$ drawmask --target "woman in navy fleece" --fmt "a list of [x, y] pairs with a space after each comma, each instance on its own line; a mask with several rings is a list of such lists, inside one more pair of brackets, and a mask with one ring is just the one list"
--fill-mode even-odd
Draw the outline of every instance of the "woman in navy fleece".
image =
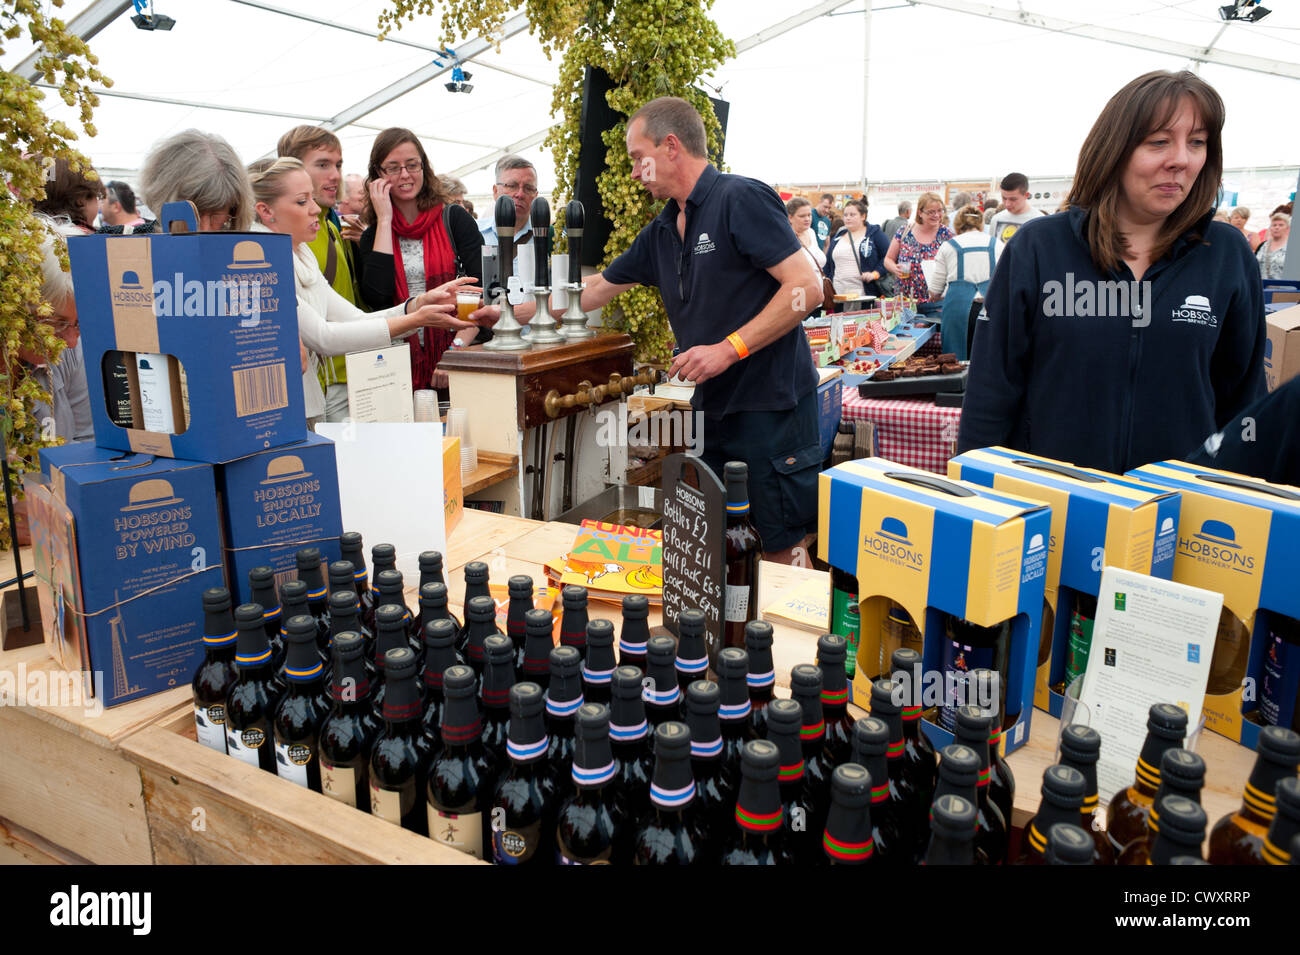
[[1263, 357], [1266, 335], [1261, 286], [1255, 261], [1235, 229], [1212, 219], [1222, 170], [1221, 132], [1225, 112], [1219, 95], [1198, 76], [1185, 72], [1150, 72], [1130, 82], [1109, 101], [1082, 146], [1067, 211], [1025, 223], [1001, 255], [986, 295], [986, 320], [978, 322], [958, 443], [959, 451], [997, 444], [1119, 474], [1155, 460], [1179, 458], [1265, 392]]

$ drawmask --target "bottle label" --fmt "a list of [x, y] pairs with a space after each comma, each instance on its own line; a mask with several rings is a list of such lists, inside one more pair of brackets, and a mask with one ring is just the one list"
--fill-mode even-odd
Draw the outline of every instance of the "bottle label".
[[[1283, 725], [1284, 709], [1288, 686], [1295, 686], [1296, 680], [1287, 674], [1293, 674], [1300, 662], [1300, 650], [1292, 646], [1279, 633], [1271, 631], [1266, 646], [1263, 665], [1263, 676], [1259, 698], [1259, 708], [1266, 721], [1272, 725]], [[1295, 706], [1300, 706], [1298, 699]]]
[[855, 673], [860, 631], [860, 613], [858, 595], [836, 588], [832, 588], [831, 605], [831, 628], [833, 632], [844, 637], [848, 643], [845, 664], [846, 675], [851, 679]]
[[1086, 671], [1092, 639], [1094, 621], [1075, 611], [1071, 613], [1065, 679], [1066, 687]]
[[275, 747], [277, 775], [301, 786], [308, 787], [307, 764], [312, 760], [312, 751], [310, 747], [304, 744], [296, 743], [285, 744], [277, 741]]
[[373, 779], [370, 784], [371, 803], [370, 808], [372, 814], [392, 823], [400, 826], [402, 821], [402, 791], [382, 788]]
[[749, 621], [749, 596], [750, 588], [748, 584], [742, 585], [733, 585], [727, 584], [725, 598], [725, 621], [743, 623]]
[[940, 709], [939, 717], [940, 725], [951, 732], [955, 732], [956, 708], [967, 703], [977, 703], [974, 686], [970, 684], [969, 671], [980, 669], [993, 669], [995, 665], [995, 647], [974, 647], [948, 639], [944, 641], [944, 653], [943, 664], [946, 705]]
[[256, 767], [260, 766], [260, 748], [266, 743], [266, 734], [261, 728], [251, 727], [243, 730], [227, 729], [226, 736], [228, 753], [250, 765]]
[[458, 850], [478, 859], [483, 859], [482, 831], [483, 821], [483, 813], [457, 814], [443, 812], [427, 802], [428, 828], [431, 838], [438, 843]]
[[197, 739], [203, 745], [223, 754], [227, 752], [225, 709], [224, 704], [217, 703], [207, 707], [195, 705], [194, 711]]
[[351, 806], [356, 807], [356, 774], [352, 768], [345, 766], [337, 766], [322, 760], [320, 764], [322, 791], [325, 795]]
[[501, 865], [516, 865], [528, 861], [532, 856], [540, 839], [541, 821], [508, 829], [494, 830], [493, 835], [494, 861]]

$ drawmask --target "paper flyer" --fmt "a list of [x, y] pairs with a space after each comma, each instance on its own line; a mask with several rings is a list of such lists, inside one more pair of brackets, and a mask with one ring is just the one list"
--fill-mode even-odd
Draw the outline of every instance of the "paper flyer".
[[348, 354], [345, 359], [346, 365], [348, 395], [352, 420], [359, 422], [384, 423], [408, 423], [414, 420], [412, 384], [408, 344], [400, 343], [373, 350]]

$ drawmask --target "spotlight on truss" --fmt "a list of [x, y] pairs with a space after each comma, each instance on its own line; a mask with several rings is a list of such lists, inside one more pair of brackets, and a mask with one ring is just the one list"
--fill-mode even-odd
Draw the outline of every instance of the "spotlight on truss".
[[169, 16], [154, 14], [152, 0], [133, 0], [133, 5], [136, 12], [130, 19], [138, 29], [151, 32], [160, 30], [169, 32], [175, 25], [175, 20]]
[[1233, 4], [1219, 7], [1220, 18], [1226, 21], [1258, 22], [1271, 13], [1270, 9], [1260, 6], [1256, 0], [1238, 0]]
[[469, 82], [473, 74], [463, 70], [460, 66], [454, 66], [452, 72], [452, 80], [444, 85], [449, 92], [456, 93], [471, 93], [473, 89], [473, 84]]

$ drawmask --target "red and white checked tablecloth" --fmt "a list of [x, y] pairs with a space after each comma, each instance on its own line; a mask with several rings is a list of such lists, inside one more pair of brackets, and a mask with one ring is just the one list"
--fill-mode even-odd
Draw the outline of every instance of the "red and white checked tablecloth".
[[843, 394], [843, 419], [847, 421], [869, 421], [875, 424], [877, 451], [879, 456], [897, 463], [946, 475], [948, 459], [954, 454], [961, 414], [960, 407], [937, 407], [929, 398], [862, 398], [855, 387], [845, 387]]

